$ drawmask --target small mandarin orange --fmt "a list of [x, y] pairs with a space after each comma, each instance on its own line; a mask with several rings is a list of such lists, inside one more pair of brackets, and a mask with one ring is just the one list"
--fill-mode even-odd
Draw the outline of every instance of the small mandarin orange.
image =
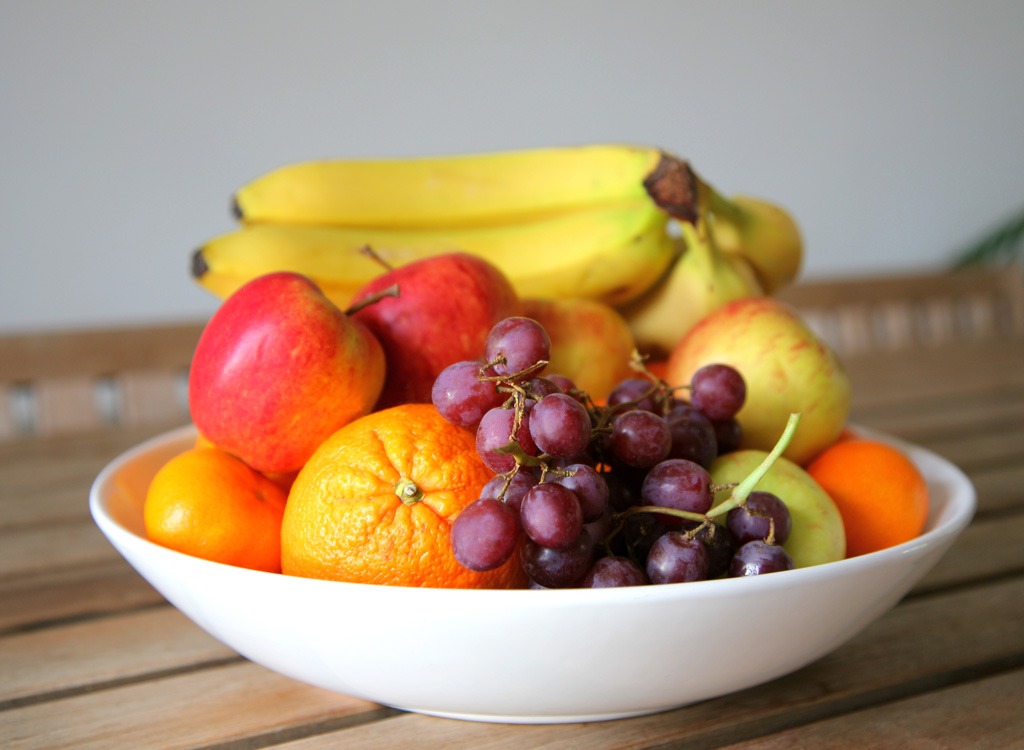
[[144, 520], [147, 537], [160, 545], [207, 560], [269, 572], [280, 572], [280, 528], [287, 495], [275, 482], [251, 468], [239, 459], [215, 447], [194, 447], [169, 460], [155, 475], [148, 489], [144, 507]]
[[887, 444], [867, 439], [847, 436], [820, 452], [805, 469], [835, 502], [843, 519], [847, 540], [847, 557], [869, 553], [911, 540], [921, 533], [926, 523], [929, 503], [927, 482], [912, 461], [901, 451]]
[[484, 484], [494, 476], [477, 454], [474, 433], [446, 421], [432, 404], [407, 404], [375, 412], [354, 421], [326, 440], [308, 461], [293, 484], [282, 524], [282, 567], [284, 574], [361, 583], [448, 588], [520, 588], [527, 582], [517, 555], [497, 569], [480, 573], [465, 568], [454, 558], [450, 538], [451, 526], [458, 514], [479, 497]]

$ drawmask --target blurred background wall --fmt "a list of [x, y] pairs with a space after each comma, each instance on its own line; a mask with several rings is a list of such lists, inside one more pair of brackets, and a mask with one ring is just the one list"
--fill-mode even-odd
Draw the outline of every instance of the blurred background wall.
[[805, 278], [935, 268], [1024, 206], [1024, 4], [1019, 0], [699, 1], [449, 0], [140, 2], [136, 0], [0, 0], [0, 330], [12, 331], [206, 318], [217, 302], [188, 278], [189, 253], [204, 240], [234, 228], [228, 208], [232, 191], [248, 179], [287, 162], [323, 157], [416, 155], [609, 141], [647, 142], [677, 152], [722, 191], [756, 194], [785, 204], [801, 222], [807, 244]]

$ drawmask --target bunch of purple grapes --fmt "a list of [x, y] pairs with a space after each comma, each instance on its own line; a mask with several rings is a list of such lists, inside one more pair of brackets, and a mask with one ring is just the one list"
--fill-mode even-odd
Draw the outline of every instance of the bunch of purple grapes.
[[531, 585], [538, 588], [601, 587], [692, 581], [718, 577], [755, 575], [793, 568], [793, 562], [783, 547], [792, 522], [784, 502], [768, 492], [754, 492], [716, 523], [710, 518], [716, 490], [709, 471], [713, 459], [737, 448], [743, 431], [736, 417], [746, 398], [746, 385], [740, 373], [728, 365], [712, 364], [698, 370], [684, 389], [676, 389], [649, 373], [636, 358], [637, 375], [619, 382], [600, 406], [565, 376], [544, 373], [552, 344], [542, 325], [527, 317], [511, 317], [497, 323], [487, 336], [484, 360], [458, 362], [445, 369], [434, 382], [432, 400], [439, 412], [450, 422], [475, 431], [477, 451], [495, 476], [454, 521], [451, 537], [454, 555], [465, 568], [485, 571], [505, 564], [517, 551]]

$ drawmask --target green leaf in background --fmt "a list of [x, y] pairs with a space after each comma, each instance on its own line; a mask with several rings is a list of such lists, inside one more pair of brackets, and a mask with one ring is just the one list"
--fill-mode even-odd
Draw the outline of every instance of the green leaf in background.
[[981, 239], [974, 245], [962, 251], [955, 259], [953, 267], [957, 269], [986, 265], [1010, 263], [1020, 259], [1021, 251], [1024, 246], [1024, 209], [1016, 215]]

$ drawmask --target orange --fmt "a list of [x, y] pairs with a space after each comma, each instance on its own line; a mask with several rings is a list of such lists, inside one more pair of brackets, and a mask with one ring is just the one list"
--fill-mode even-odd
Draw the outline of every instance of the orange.
[[169, 460], [155, 475], [148, 489], [144, 507], [144, 521], [148, 538], [161, 545], [190, 555], [217, 562], [271, 572], [280, 572], [280, 527], [287, 496], [278, 485], [234, 456], [214, 447], [191, 448]]
[[847, 558], [886, 548], [913, 539], [921, 533], [926, 521], [929, 503], [927, 484], [920, 472], [904, 453], [890, 445], [867, 439], [851, 437], [832, 444], [811, 461], [806, 470], [835, 502], [843, 519], [847, 540]]
[[341, 428], [321, 445], [300, 472], [293, 485], [282, 524], [282, 570], [287, 574], [315, 578], [375, 584], [453, 588], [506, 588], [526, 585], [518, 554], [494, 571], [476, 572], [463, 568], [453, 555], [450, 539], [451, 526], [460, 511], [479, 497], [484, 484], [494, 476], [478, 456], [473, 432], [447, 422], [431, 404], [405, 404], [369, 414]]

